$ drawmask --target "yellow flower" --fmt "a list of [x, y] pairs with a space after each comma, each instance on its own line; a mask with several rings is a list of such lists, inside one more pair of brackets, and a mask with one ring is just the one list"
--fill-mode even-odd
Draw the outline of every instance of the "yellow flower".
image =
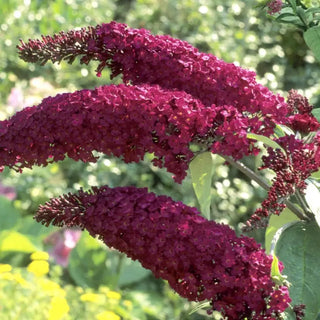
[[32, 253], [30, 257], [32, 261], [33, 260], [49, 260], [49, 254], [46, 252], [42, 251], [38, 251], [33, 253]]
[[96, 314], [96, 319], [99, 320], [118, 320], [122, 319], [118, 315], [111, 311], [105, 311], [101, 313], [100, 312], [97, 316]]
[[82, 301], [86, 301], [90, 302], [97, 303], [100, 301], [101, 301], [101, 295], [92, 293], [85, 293], [80, 296], [80, 300]]
[[70, 308], [65, 298], [60, 296], [54, 296], [51, 300], [50, 308], [49, 311], [49, 315], [48, 320], [59, 320], [63, 318], [69, 312]]
[[111, 299], [120, 300], [121, 298], [121, 294], [117, 292], [113, 291], [108, 291], [106, 294], [109, 299]]
[[27, 270], [37, 276], [42, 276], [48, 273], [49, 271], [49, 264], [47, 261], [41, 260], [34, 260], [28, 265]]
[[41, 278], [39, 282], [41, 287], [43, 291], [47, 293], [51, 296], [59, 296], [64, 297], [66, 294], [66, 292], [61, 288], [59, 284], [53, 281], [46, 278]]
[[11, 265], [7, 264], [0, 264], [0, 273], [10, 272], [12, 269]]

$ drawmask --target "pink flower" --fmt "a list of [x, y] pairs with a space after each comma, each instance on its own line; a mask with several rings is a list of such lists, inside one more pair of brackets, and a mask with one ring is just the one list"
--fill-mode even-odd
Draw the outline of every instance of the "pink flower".
[[174, 202], [171, 198], [148, 193], [146, 189], [131, 187], [110, 188], [105, 186], [101, 188], [93, 188], [90, 193], [80, 190], [78, 194], [68, 194], [52, 200], [40, 207], [35, 219], [42, 224], [71, 227], [76, 226], [87, 229], [92, 236], [98, 236], [105, 244], [122, 252], [134, 260], [139, 260], [144, 267], [151, 270], [155, 276], [165, 279], [177, 293], [191, 301], [210, 300], [212, 309], [221, 311], [229, 320], [256, 319], [263, 315], [267, 320], [273, 315], [286, 309], [290, 301], [288, 293], [284, 288], [277, 289], [270, 277], [272, 257], [267, 255], [253, 239], [244, 236], [238, 237], [232, 229], [225, 225], [221, 225], [203, 218], [196, 209], [187, 206], [180, 202]]
[[45, 243], [53, 246], [49, 251], [50, 256], [54, 259], [56, 263], [64, 267], [68, 265], [69, 260], [69, 256], [72, 250], [76, 245], [80, 238], [81, 234], [81, 230], [63, 229], [65, 230], [55, 232], [51, 234], [45, 239]]
[[272, 15], [281, 11], [283, 4], [284, 3], [280, 0], [273, 0], [271, 1], [267, 4], [268, 8], [268, 12], [271, 16]]

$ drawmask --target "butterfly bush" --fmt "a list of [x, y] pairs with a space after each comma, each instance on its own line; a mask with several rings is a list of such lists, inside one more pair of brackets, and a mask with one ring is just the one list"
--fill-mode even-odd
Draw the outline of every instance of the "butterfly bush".
[[282, 97], [274, 94], [267, 88], [256, 82], [255, 73], [219, 59], [212, 54], [202, 53], [188, 43], [165, 35], [152, 35], [148, 30], [128, 28], [125, 24], [113, 22], [83, 29], [77, 31], [61, 32], [53, 36], [45, 36], [40, 40], [31, 40], [18, 46], [20, 56], [24, 61], [46, 63], [49, 59], [53, 62], [60, 62], [65, 59], [71, 64], [77, 56], [81, 56], [80, 62], [86, 64], [93, 60], [99, 60], [97, 71], [99, 77], [106, 66], [112, 70], [111, 78], [121, 74], [125, 84], [139, 85], [143, 84], [158, 85], [169, 90], [175, 89], [184, 91], [200, 101], [207, 107], [214, 105], [219, 108], [219, 114], [214, 120], [219, 136], [210, 146], [212, 151], [230, 155], [238, 159], [253, 152], [257, 151], [246, 137], [248, 131], [266, 135], [272, 134], [275, 122], [281, 123], [288, 112], [287, 105]]
[[191, 301], [210, 300], [212, 310], [219, 310], [227, 319], [270, 319], [286, 309], [290, 301], [287, 288], [282, 286], [277, 289], [270, 277], [272, 257], [267, 255], [253, 239], [244, 236], [238, 237], [231, 228], [206, 219], [200, 215], [196, 208], [189, 207], [166, 196], [158, 196], [143, 189], [132, 187], [109, 188], [105, 186], [100, 188], [95, 187], [89, 192], [80, 191], [76, 194], [68, 194], [52, 200], [40, 207], [36, 216], [37, 221], [47, 225], [52, 224], [60, 227], [64, 226], [71, 227], [77, 226], [83, 229], [87, 229], [92, 236], [97, 236], [106, 244], [124, 253], [134, 260], [139, 260], [143, 267], [151, 270], [155, 276], [168, 280], [172, 288], [182, 296]]
[[179, 182], [185, 177], [188, 164], [194, 155], [188, 145], [195, 137], [203, 135], [210, 128], [215, 111], [211, 108], [205, 108], [202, 103], [184, 92], [164, 90], [157, 86], [145, 85], [141, 86], [111, 85], [100, 87], [94, 90], [84, 90], [62, 94], [44, 99], [40, 105], [22, 110], [8, 120], [0, 122], [0, 164], [20, 170], [25, 167], [30, 168], [34, 165], [46, 165], [51, 162], [62, 160], [67, 156], [75, 160], [90, 161], [97, 161], [91, 151], [97, 151], [123, 158], [127, 162], [138, 161], [142, 160], [146, 152], [155, 154], [154, 165], [165, 166], [169, 172], [174, 173]]
[[[179, 184], [184, 178], [190, 162], [198, 152], [209, 151], [237, 161], [247, 155], [257, 155], [260, 151], [253, 139], [248, 139], [247, 134], [252, 133], [273, 138], [276, 125], [285, 125], [305, 135], [314, 133], [320, 126], [311, 113], [312, 108], [306, 99], [295, 91], [291, 91], [287, 100], [258, 83], [253, 72], [223, 61], [211, 54], [200, 52], [188, 43], [165, 35], [153, 35], [146, 29], [132, 29], [121, 23], [112, 22], [106, 24], [64, 32], [36, 40], [22, 41], [18, 47], [20, 57], [27, 62], [38, 62], [43, 65], [50, 61], [59, 63], [64, 60], [71, 63], [78, 57], [83, 64], [98, 60], [97, 75], [101, 76], [105, 68], [111, 68], [111, 79], [121, 74], [124, 84], [103, 86], [90, 90], [82, 90], [46, 98], [39, 105], [23, 109], [9, 119], [0, 122], [0, 166], [18, 170], [62, 160], [67, 156], [77, 161], [97, 161], [95, 151], [121, 158], [126, 162], [140, 162], [147, 152], [153, 154], [153, 164], [167, 169]], [[270, 275], [272, 260], [253, 239], [244, 236], [238, 237], [229, 227], [202, 218], [197, 210], [164, 196], [157, 196], [144, 189], [129, 187], [111, 189], [107, 186], [89, 191], [65, 195], [50, 201], [39, 209], [36, 219], [43, 223], [69, 227], [78, 226], [89, 231], [92, 236], [97, 236], [108, 245], [122, 251], [161, 278], [166, 279], [174, 290], [191, 301], [210, 300], [211, 310], [219, 310], [226, 319], [280, 319], [280, 313], [288, 307], [290, 300], [287, 287], [274, 284]], [[297, 190], [303, 192], [306, 178], [320, 167], [320, 134], [314, 134], [313, 140], [308, 143], [292, 135], [274, 139], [285, 150], [268, 148], [261, 169], [272, 169], [276, 174], [267, 196], [247, 224], [248, 229], [264, 226], [270, 213], [279, 214], [284, 207], [285, 200]]]

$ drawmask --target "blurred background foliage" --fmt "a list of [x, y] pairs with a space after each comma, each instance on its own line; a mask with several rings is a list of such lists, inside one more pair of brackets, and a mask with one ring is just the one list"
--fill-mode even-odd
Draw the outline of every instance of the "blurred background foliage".
[[[320, 105], [318, 101], [320, 68], [304, 43], [301, 33], [293, 28], [274, 23], [262, 8], [256, 8], [257, 1], [223, 0], [115, 0], [11, 0], [2, 2], [0, 13], [0, 119], [4, 119], [26, 106], [35, 105], [47, 96], [111, 83], [106, 71], [101, 78], [97, 78], [94, 71], [97, 65], [93, 62], [87, 67], [76, 62], [71, 66], [66, 63], [41, 66], [26, 63], [18, 59], [16, 46], [20, 39], [26, 40], [69, 29], [99, 24], [113, 20], [126, 23], [132, 27], [149, 29], [156, 34], [167, 34], [188, 41], [202, 51], [209, 52], [224, 60], [256, 71], [258, 80], [274, 91], [286, 96], [286, 92], [292, 88], [299, 89], [316, 105]], [[102, 185], [116, 186], [131, 185], [146, 187], [158, 194], [166, 194], [191, 206], [197, 206], [190, 179], [186, 178], [182, 185], [175, 184], [168, 173], [152, 166], [148, 154], [144, 162], [137, 164], [125, 164], [118, 159], [101, 156], [96, 164], [77, 163], [69, 159], [41, 168], [26, 170], [21, 174], [6, 169], [0, 176], [0, 263], [11, 266], [12, 270], [4, 272], [10, 280], [0, 285], [7, 295], [5, 304], [0, 292], [0, 316], [16, 320], [16, 313], [6, 313], [11, 299], [25, 299], [25, 308], [32, 308], [26, 299], [32, 295], [34, 301], [39, 301], [39, 308], [49, 316], [49, 309], [41, 309], [41, 305], [53, 300], [54, 294], [46, 298], [45, 289], [41, 299], [41, 285], [27, 271], [31, 253], [38, 250], [54, 251], [57, 247], [58, 240], [52, 240], [63, 236], [62, 232], [35, 224], [31, 217], [39, 205], [60, 194]], [[62, 265], [53, 254], [49, 261], [52, 266], [49, 273], [44, 275], [48, 281], [54, 281], [62, 287], [70, 310], [52, 319], [160, 319], [202, 319], [206, 317], [202, 310], [188, 316], [192, 306], [173, 293], [164, 282], [155, 279], [137, 264], [117, 253], [89, 240], [84, 233], [79, 241], [74, 241], [72, 247], [65, 239], [62, 246], [69, 260]], [[242, 223], [248, 218], [267, 194], [236, 170], [223, 165], [224, 160], [216, 156], [212, 188], [212, 214], [216, 220], [229, 224], [239, 232]], [[86, 305], [80, 295], [86, 293], [100, 295], [104, 287], [119, 291], [125, 298], [115, 306], [103, 298], [102, 303]], [[12, 272], [16, 272], [26, 279], [30, 287], [21, 289], [13, 279]], [[249, 158], [244, 160], [249, 167], [256, 168], [259, 164], [259, 158]], [[251, 234], [262, 242], [262, 233]], [[26, 314], [18, 319], [37, 319]], [[129, 313], [124, 301], [133, 308]], [[113, 83], [122, 80], [118, 78]]]

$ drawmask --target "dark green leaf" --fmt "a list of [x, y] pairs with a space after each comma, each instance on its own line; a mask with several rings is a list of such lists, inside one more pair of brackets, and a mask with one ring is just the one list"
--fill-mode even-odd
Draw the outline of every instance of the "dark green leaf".
[[315, 320], [320, 310], [320, 279], [319, 275], [320, 255], [320, 230], [316, 222], [306, 222], [300, 221], [284, 229], [279, 238], [276, 244], [275, 253], [279, 260], [283, 262], [285, 268], [283, 272], [288, 277], [288, 281], [292, 284], [289, 288], [292, 301], [291, 305], [302, 304], [306, 304], [306, 315], [304, 320]]
[[315, 56], [318, 61], [320, 61], [320, 26], [316, 26], [311, 28], [304, 32], [303, 36], [305, 41], [307, 45], [311, 50]]
[[296, 11], [297, 9], [297, 7], [296, 0], [288, 0], [288, 1], [290, 4], [293, 10]]

